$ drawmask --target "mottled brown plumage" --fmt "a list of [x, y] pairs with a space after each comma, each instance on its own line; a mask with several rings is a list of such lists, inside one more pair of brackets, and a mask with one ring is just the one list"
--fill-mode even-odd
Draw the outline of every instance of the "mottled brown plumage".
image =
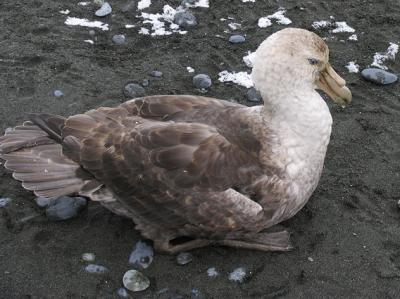
[[[310, 176], [309, 180], [297, 177], [297, 164], [292, 165], [297, 153], [292, 157], [285, 146], [289, 139], [281, 138], [282, 128], [269, 111], [261, 107], [251, 108], [221, 100], [197, 96], [172, 96], [152, 96], [130, 100], [114, 108], [101, 108], [65, 118], [46, 114], [32, 114], [29, 121], [0, 137], [0, 157], [6, 161], [5, 166], [12, 171], [15, 178], [23, 182], [24, 187], [39, 196], [52, 197], [75, 194], [86, 196], [101, 203], [115, 213], [131, 218], [142, 235], [153, 240], [156, 248], [170, 253], [215, 244], [263, 250], [286, 250], [290, 248], [287, 232], [265, 234], [261, 231], [293, 215], [304, 205], [318, 182], [326, 147], [326, 135], [330, 133], [329, 120], [321, 134], [325, 135], [320, 147], [319, 140], [315, 149], [318, 160], [311, 168], [305, 167], [305, 176]], [[171, 241], [181, 237], [188, 237], [194, 239], [174, 246]], [[323, 50], [318, 39], [316, 52]], [[306, 184], [303, 190], [298, 190], [301, 184]], [[314, 45], [316, 36], [312, 35]]]

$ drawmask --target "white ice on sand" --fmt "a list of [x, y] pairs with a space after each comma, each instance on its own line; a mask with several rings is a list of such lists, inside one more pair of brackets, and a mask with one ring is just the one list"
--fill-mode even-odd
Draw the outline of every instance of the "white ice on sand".
[[72, 17], [68, 17], [65, 22], [66, 25], [73, 26], [80, 26], [94, 28], [99, 28], [105, 31], [109, 30], [109, 25], [104, 23], [100, 21], [89, 21], [88, 19]]
[[255, 56], [255, 52], [248, 51], [248, 54], [245, 56], [243, 58], [244, 63], [249, 67], [252, 68], [254, 63]]
[[62, 14], [68, 15], [70, 12], [70, 10], [67, 9], [65, 10], [58, 11]]
[[349, 36], [348, 40], [353, 41], [358, 41], [358, 37], [357, 34], [352, 34], [354, 35]]
[[94, 44], [94, 41], [93, 40], [87, 39], [88, 40], [84, 40], [84, 42], [91, 44]]
[[265, 17], [260, 18], [258, 21], [258, 25], [260, 28], [264, 28], [268, 27], [272, 25], [272, 21], [270, 20], [276, 20], [277, 23], [283, 25], [288, 25], [292, 23], [292, 21], [288, 18], [283, 15], [287, 12], [286, 11], [284, 8], [279, 8], [279, 10], [273, 14]]
[[217, 271], [215, 267], [212, 267], [207, 269], [207, 273], [208, 277], [212, 277], [213, 278], [218, 276], [219, 274], [219, 272]]
[[355, 31], [355, 29], [351, 27], [345, 22], [344, 21], [340, 22], [334, 22], [322, 20], [323, 21], [314, 21], [311, 26], [315, 29], [322, 29], [331, 27], [335, 27], [334, 28], [332, 31], [332, 33], [343, 33], [345, 32], [350, 33], [354, 33]]
[[236, 72], [229, 72], [226, 70], [223, 71], [219, 73], [219, 79], [217, 79], [221, 82], [232, 82], [239, 85], [249, 88], [253, 86], [254, 84], [249, 73], [243, 71], [235, 73]]
[[209, 0], [198, 0], [193, 4], [186, 3], [185, 6], [188, 7], [196, 7], [205, 8], [209, 8]]
[[186, 68], [189, 73], [194, 73], [195, 71], [195, 69], [189, 66], [186, 67]]
[[240, 268], [235, 269], [230, 273], [229, 274], [229, 280], [236, 282], [243, 282], [244, 279], [246, 275], [246, 269], [242, 267], [238, 267]]
[[[144, 28], [142, 27], [139, 31], [140, 34], [155, 36], [170, 35], [174, 33], [185, 34], [188, 32], [186, 31], [180, 30], [179, 26], [173, 23], [174, 17], [178, 10], [168, 5], [164, 5], [162, 13], [153, 14], [149, 13], [142, 12], [139, 17], [143, 18], [143, 24], [151, 24], [151, 29]], [[169, 28], [165, 28], [166, 25], [169, 25]]]
[[399, 45], [391, 42], [388, 48], [385, 53], [378, 52], [374, 54], [373, 63], [370, 65], [372, 66], [386, 70], [388, 69], [387, 67], [383, 65], [384, 62], [388, 60], [395, 60], [395, 57], [398, 52], [399, 48]]
[[354, 62], [355, 61], [350, 61], [346, 66], [346, 67], [350, 73], [358, 73], [359, 71], [359, 65]]
[[151, 4], [151, 0], [140, 0], [137, 5], [138, 9], [141, 10], [142, 10], [149, 7]]

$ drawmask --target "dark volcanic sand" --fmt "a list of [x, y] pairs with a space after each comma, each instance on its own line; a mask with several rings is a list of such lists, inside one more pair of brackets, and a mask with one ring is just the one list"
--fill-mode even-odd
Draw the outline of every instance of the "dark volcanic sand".
[[[124, 101], [122, 90], [125, 82], [149, 79], [151, 84], [146, 88], [147, 94], [199, 94], [192, 86], [192, 75], [186, 71], [186, 65], [211, 75], [215, 83], [206, 95], [247, 103], [245, 99], [246, 89], [235, 85], [217, 83], [217, 73], [222, 70], [247, 70], [241, 59], [248, 50], [255, 50], [258, 44], [269, 35], [285, 26], [275, 24], [265, 29], [257, 28], [257, 18], [274, 13], [281, 6], [285, 7], [294, 27], [309, 28], [313, 21], [329, 19], [331, 15], [355, 28], [359, 38], [358, 42], [347, 41], [348, 33], [336, 34], [334, 40], [328, 40], [332, 64], [347, 81], [353, 93], [353, 103], [345, 110], [330, 104], [334, 120], [333, 132], [321, 181], [310, 201], [294, 218], [282, 224], [291, 231], [295, 249], [287, 253], [269, 253], [223, 248], [207, 248], [194, 251], [194, 261], [186, 266], [177, 265], [173, 256], [156, 254], [153, 264], [143, 272], [151, 279], [151, 287], [142, 293], [130, 295], [134, 298], [170, 298], [174, 293], [189, 296], [192, 288], [196, 288], [207, 298], [400, 298], [400, 213], [396, 205], [400, 197], [399, 179], [400, 165], [400, 119], [399, 84], [382, 87], [363, 81], [358, 74], [349, 74], [344, 66], [355, 59], [363, 68], [371, 63], [375, 51], [385, 51], [390, 42], [399, 42], [400, 4], [399, 0], [373, 1], [260, 1], [245, 4], [240, 1], [212, 1], [209, 9], [192, 9], [200, 24], [187, 34], [153, 38], [137, 34], [138, 29], [124, 29], [125, 24], [139, 23], [134, 9], [126, 13], [120, 11], [126, 0], [112, 0], [113, 14], [101, 20], [110, 24], [110, 31], [95, 29], [97, 40], [93, 46], [82, 41], [91, 38], [88, 28], [65, 26], [66, 16], [58, 12], [69, 8], [71, 16], [94, 19], [95, 6], [78, 6], [76, 1], [54, 0], [2, 0], [0, 4], [0, 128], [4, 129], [22, 122], [26, 112], [47, 112], [66, 116], [101, 106], [112, 106]], [[0, 196], [13, 198], [13, 202], [0, 212], [0, 298], [110, 298], [121, 285], [124, 272], [129, 269], [128, 258], [134, 244], [140, 237], [129, 220], [115, 216], [94, 202], [76, 219], [58, 223], [50, 222], [36, 205], [31, 192], [27, 192], [2, 168], [0, 187]], [[83, 269], [85, 265], [80, 259], [83, 252], [95, 252], [98, 263], [111, 269], [106, 275], [87, 274]], [[244, 27], [233, 33], [246, 34], [246, 43], [233, 45], [228, 42], [227, 23], [219, 20], [231, 16]], [[241, 284], [228, 281], [227, 273], [241, 265], [252, 272], [247, 280]], [[127, 35], [127, 45], [114, 45], [111, 36], [123, 33]], [[206, 269], [214, 266], [222, 274], [214, 279], [207, 277]], [[145, 11], [159, 12], [165, 1], [159, 1]], [[156, 69], [164, 72], [163, 79], [153, 78], [147, 74]], [[386, 64], [397, 74], [400, 70], [398, 62]], [[57, 88], [66, 94], [61, 98], [55, 98], [52, 93]], [[37, 214], [38, 218], [22, 221], [25, 217]], [[328, 31], [318, 31], [323, 36], [332, 36]], [[160, 295], [159, 291], [165, 288], [170, 290]], [[169, 1], [174, 8], [179, 1]]]

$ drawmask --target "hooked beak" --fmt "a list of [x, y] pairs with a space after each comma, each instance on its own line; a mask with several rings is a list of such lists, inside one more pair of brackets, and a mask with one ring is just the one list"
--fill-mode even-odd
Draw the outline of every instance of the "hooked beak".
[[340, 77], [331, 66], [328, 62], [326, 68], [322, 71], [321, 71], [318, 79], [316, 83], [319, 89], [323, 90], [332, 100], [344, 108], [348, 104], [351, 102], [352, 96], [351, 91], [344, 85], [346, 84], [345, 80]]

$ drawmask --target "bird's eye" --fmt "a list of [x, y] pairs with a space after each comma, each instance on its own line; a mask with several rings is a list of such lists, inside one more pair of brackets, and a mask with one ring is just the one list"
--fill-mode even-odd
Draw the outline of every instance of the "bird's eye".
[[308, 58], [309, 63], [312, 65], [317, 65], [320, 61], [314, 58]]

